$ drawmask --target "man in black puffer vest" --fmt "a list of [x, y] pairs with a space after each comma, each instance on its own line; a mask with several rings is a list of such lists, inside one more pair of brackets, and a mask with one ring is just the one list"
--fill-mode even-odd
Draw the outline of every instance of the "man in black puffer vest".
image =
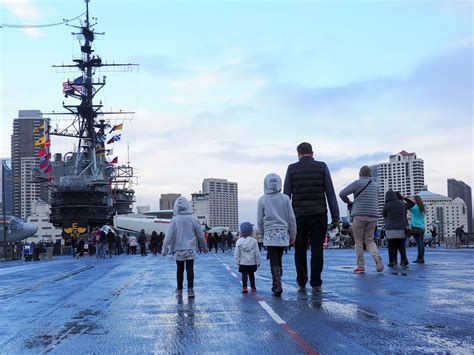
[[299, 161], [288, 166], [284, 184], [284, 193], [290, 197], [296, 218], [297, 224], [297, 234], [295, 244], [295, 262], [297, 274], [297, 281], [300, 291], [304, 290], [308, 280], [307, 261], [307, 252], [308, 240], [311, 245], [311, 271], [310, 282], [313, 292], [321, 292], [322, 288], [321, 274], [323, 269], [323, 245], [327, 230], [327, 203], [331, 212], [332, 224], [336, 224], [339, 219], [339, 211], [336, 197], [330, 173], [325, 163], [314, 160], [311, 144], [305, 142], [298, 145], [297, 150]]

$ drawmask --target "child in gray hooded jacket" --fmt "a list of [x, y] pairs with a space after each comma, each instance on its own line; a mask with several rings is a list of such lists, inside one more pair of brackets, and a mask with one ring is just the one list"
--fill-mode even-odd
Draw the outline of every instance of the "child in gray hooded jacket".
[[263, 238], [263, 243], [267, 250], [267, 258], [270, 262], [273, 281], [272, 286], [272, 292], [274, 296], [280, 296], [283, 291], [281, 282], [282, 268], [282, 257], [284, 248], [288, 246], [290, 242], [295, 240], [296, 236], [296, 220], [289, 196], [281, 193], [282, 185], [281, 179], [276, 173], [269, 173], [264, 180], [264, 195], [260, 197], [258, 202], [257, 221], [259, 231]]
[[197, 255], [200, 249], [207, 253], [207, 247], [201, 227], [196, 217], [192, 215], [192, 209], [188, 200], [184, 197], [179, 197], [174, 204], [174, 215], [168, 228], [163, 244], [162, 255], [166, 256], [169, 248], [174, 255], [177, 266], [177, 286], [176, 293], [181, 296], [183, 288], [184, 270], [186, 266], [188, 293], [188, 298], [194, 298], [194, 292], [193, 288], [194, 280], [194, 259]]

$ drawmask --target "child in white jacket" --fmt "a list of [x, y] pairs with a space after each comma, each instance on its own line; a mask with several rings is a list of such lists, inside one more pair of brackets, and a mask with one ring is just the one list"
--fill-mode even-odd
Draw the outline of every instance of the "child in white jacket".
[[255, 278], [254, 274], [260, 264], [261, 258], [257, 240], [252, 237], [253, 230], [253, 226], [250, 222], [245, 222], [240, 225], [240, 229], [242, 237], [237, 240], [234, 255], [235, 261], [239, 266], [239, 270], [242, 274], [242, 293], [248, 293], [247, 284], [247, 279], [250, 280], [251, 289], [254, 293], [256, 291]]
[[172, 251], [177, 265], [177, 285], [176, 294], [181, 297], [183, 290], [184, 269], [186, 268], [188, 293], [188, 298], [194, 298], [195, 294], [193, 289], [194, 283], [194, 260], [200, 250], [207, 252], [207, 247], [201, 227], [197, 219], [192, 213], [192, 209], [188, 200], [184, 197], [179, 197], [174, 204], [174, 215], [168, 228], [163, 244], [162, 251], [162, 255], [166, 256], [169, 248]]

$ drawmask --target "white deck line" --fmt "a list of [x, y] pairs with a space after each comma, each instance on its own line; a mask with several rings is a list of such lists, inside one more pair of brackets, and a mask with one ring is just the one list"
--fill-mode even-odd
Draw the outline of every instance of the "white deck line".
[[261, 306], [270, 316], [277, 324], [286, 324], [286, 323], [265, 301], [258, 301]]

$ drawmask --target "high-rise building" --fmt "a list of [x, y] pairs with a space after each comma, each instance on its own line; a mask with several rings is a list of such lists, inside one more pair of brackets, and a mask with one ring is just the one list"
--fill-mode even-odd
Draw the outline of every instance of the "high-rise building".
[[181, 194], [171, 193], [167, 193], [169, 194], [162, 194], [161, 193], [159, 202], [160, 208], [160, 210], [172, 210], [174, 206], [175, 201], [180, 197], [181, 197]]
[[[24, 218], [27, 216], [27, 211], [22, 211], [22, 206], [30, 205], [29, 213], [31, 210], [31, 205], [32, 201], [25, 202], [28, 197], [24, 195], [22, 197], [22, 191], [26, 193], [28, 189], [24, 182], [27, 181], [26, 184], [33, 183], [30, 177], [33, 173], [26, 168], [36, 168], [32, 163], [32, 159], [36, 159], [41, 146], [35, 146], [35, 142], [44, 135], [44, 130], [38, 129], [41, 127], [48, 127], [49, 123], [49, 119], [43, 117], [41, 111], [37, 110], [20, 110], [18, 117], [13, 120], [13, 133], [11, 137], [11, 158], [12, 180], [12, 214], [16, 216], [20, 216]], [[44, 183], [40, 188], [40, 195], [44, 200], [48, 200], [48, 194], [47, 187]], [[22, 158], [28, 158], [22, 162]], [[22, 176], [22, 172], [27, 175]]]
[[383, 226], [383, 220], [381, 214], [385, 200], [385, 194], [390, 188], [401, 193], [403, 196], [412, 196], [427, 189], [424, 183], [424, 163], [422, 159], [417, 158], [416, 153], [409, 153], [403, 150], [397, 154], [391, 155], [388, 163], [381, 163], [371, 167], [373, 177], [379, 187], [378, 195], [379, 199], [379, 218], [378, 225]]
[[193, 193], [191, 201], [193, 209], [193, 213], [201, 224], [209, 226], [210, 224], [210, 201], [209, 194], [200, 192], [198, 193]]
[[[1, 168], [2, 170], [0, 176], [0, 218], [3, 218], [3, 209], [5, 205], [5, 215], [12, 215], [12, 178], [11, 163], [10, 159], [0, 159], [1, 163]], [[5, 197], [5, 200], [2, 199]]]
[[454, 198], [449, 197], [427, 191], [423, 191], [417, 194], [422, 198], [426, 209], [425, 220], [426, 231], [429, 231], [432, 226], [436, 226], [438, 234], [442, 240], [447, 237], [453, 237], [455, 234], [455, 229], [462, 225], [467, 226], [467, 210], [465, 202], [458, 197]]
[[39, 164], [40, 159], [36, 157], [22, 157], [20, 160], [20, 174], [21, 178], [20, 187], [21, 194], [20, 195], [20, 202], [21, 210], [20, 215], [21, 219], [26, 220], [28, 216], [32, 213], [34, 203], [42, 197], [41, 192], [41, 185], [35, 182], [33, 172]]
[[203, 193], [209, 194], [210, 215], [209, 220], [209, 227], [228, 227], [231, 231], [236, 232], [238, 231], [238, 184], [235, 182], [229, 182], [225, 179], [207, 178], [203, 180], [202, 189]]
[[467, 231], [473, 232], [473, 224], [472, 203], [472, 196], [471, 187], [463, 182], [464, 181], [459, 181], [455, 179], [447, 179], [447, 186], [448, 196], [452, 198], [460, 197], [465, 203], [467, 210]]

